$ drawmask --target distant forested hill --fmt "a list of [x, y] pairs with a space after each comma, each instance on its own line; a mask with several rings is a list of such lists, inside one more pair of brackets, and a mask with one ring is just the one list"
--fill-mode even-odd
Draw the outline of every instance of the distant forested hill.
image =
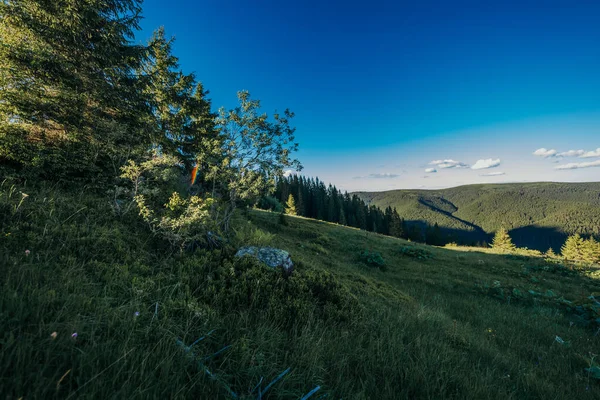
[[454, 237], [460, 242], [489, 241], [494, 231], [503, 226], [508, 230], [516, 245], [544, 251], [551, 247], [555, 250], [559, 250], [567, 235], [577, 233], [588, 235], [600, 236], [600, 182], [588, 183], [543, 183], [487, 184], [471, 185], [439, 190], [397, 190], [382, 192], [360, 192], [354, 193], [368, 204], [384, 209], [389, 206], [396, 208], [401, 217], [411, 224], [438, 224], [447, 237]]

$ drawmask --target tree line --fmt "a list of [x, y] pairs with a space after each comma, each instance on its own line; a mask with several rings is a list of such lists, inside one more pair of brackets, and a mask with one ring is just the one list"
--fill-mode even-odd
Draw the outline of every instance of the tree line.
[[333, 185], [327, 185], [321, 180], [296, 174], [291, 175], [277, 179], [275, 190], [272, 195], [262, 197], [256, 205], [260, 208], [336, 223], [386, 235], [436, 245], [445, 245], [450, 239], [444, 236], [438, 224], [431, 225], [425, 224], [411, 224], [401, 217], [395, 208], [388, 207], [383, 210], [376, 206], [367, 204], [355, 194], [351, 195], [347, 192], [343, 193]]
[[[560, 257], [568, 262], [579, 262], [592, 264], [595, 263], [600, 263], [600, 243], [592, 236], [585, 238], [578, 234], [574, 234], [567, 238], [561, 249]], [[492, 244], [494, 249], [504, 252], [514, 252], [519, 250], [513, 243], [509, 234], [505, 228], [501, 227], [495, 234]], [[552, 248], [549, 248], [544, 255], [550, 258], [558, 258], [559, 256], [555, 254]]]

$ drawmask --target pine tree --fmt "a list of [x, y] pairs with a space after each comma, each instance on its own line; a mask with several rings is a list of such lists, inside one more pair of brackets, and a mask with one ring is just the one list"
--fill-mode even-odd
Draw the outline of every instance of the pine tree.
[[504, 227], [501, 227], [496, 233], [493, 239], [492, 248], [502, 251], [514, 251], [516, 248], [511, 239], [508, 233]]
[[297, 211], [296, 204], [295, 200], [292, 194], [290, 194], [286, 203], [285, 209], [285, 213], [289, 215], [297, 215]]
[[[178, 58], [172, 54], [172, 47], [173, 39], [166, 40], [163, 27], [155, 31], [149, 45], [149, 56], [141, 68], [140, 74], [145, 76], [145, 89], [154, 120], [152, 124], [155, 128], [153, 134], [153, 144], [160, 149], [162, 153], [173, 155], [183, 160], [188, 171], [199, 160], [202, 164], [200, 170], [206, 170], [207, 166], [217, 164], [221, 161], [220, 156], [221, 143], [214, 122], [216, 114], [211, 111], [211, 104], [201, 83], [197, 83], [194, 74], [185, 75], [179, 69]], [[205, 173], [199, 176], [204, 179]]]
[[345, 215], [344, 207], [343, 206], [343, 202], [340, 202], [339, 215], [339, 224], [342, 225], [347, 225], [347, 221]]
[[84, 179], [97, 181], [106, 175], [115, 176], [119, 174], [119, 167], [129, 158], [150, 146], [142, 121], [149, 113], [134, 72], [139, 66], [145, 53], [145, 47], [131, 44], [140, 18], [140, 0], [56, 1], [21, 0], [0, 2], [0, 145], [0, 164], [29, 173], [37, 174], [49, 179]]
[[591, 237], [584, 241], [582, 249], [582, 261], [590, 263], [595, 263], [600, 262], [600, 243]]
[[297, 212], [298, 215], [305, 216], [305, 208], [304, 206], [302, 185], [301, 184], [298, 194], [298, 200], [296, 208]]
[[389, 234], [392, 236], [399, 238], [404, 237], [404, 235], [403, 222], [398, 213], [396, 209], [394, 208], [392, 212], [392, 216], [390, 224], [390, 229]]
[[564, 259], [572, 261], [582, 261], [584, 254], [584, 241], [578, 233], [573, 235], [569, 236], [561, 248], [561, 254]]
[[544, 256], [547, 258], [553, 259], [557, 257], [552, 247], [551, 247], [545, 252]]

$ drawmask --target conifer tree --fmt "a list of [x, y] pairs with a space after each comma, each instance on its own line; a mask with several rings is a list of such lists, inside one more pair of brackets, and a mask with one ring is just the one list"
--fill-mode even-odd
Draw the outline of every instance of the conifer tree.
[[405, 236], [403, 226], [403, 222], [398, 213], [396, 209], [394, 208], [392, 212], [392, 217], [390, 225], [390, 230], [389, 234], [392, 236], [400, 238]]
[[339, 224], [343, 225], [347, 225], [347, 221], [345, 215], [344, 207], [342, 202], [340, 202], [339, 215]]
[[544, 256], [548, 258], [553, 259], [557, 257], [552, 247], [551, 247], [545, 252]]
[[[219, 164], [220, 160], [221, 141], [215, 126], [215, 113], [211, 112], [211, 102], [207, 99], [208, 91], [205, 91], [202, 84], [197, 82], [193, 74], [186, 75], [179, 69], [178, 58], [172, 54], [172, 47], [173, 39], [166, 39], [163, 27], [155, 31], [149, 45], [149, 56], [141, 68], [140, 74], [145, 78], [145, 92], [148, 96], [150, 108], [154, 119], [150, 125], [154, 127], [152, 138], [154, 146], [160, 149], [162, 153], [176, 156], [182, 160], [188, 170], [199, 160], [202, 164], [200, 170], [204, 172], [209, 165]], [[199, 177], [204, 178], [205, 174], [201, 173]]]
[[573, 235], [569, 236], [561, 248], [561, 254], [564, 259], [574, 261], [582, 261], [584, 254], [584, 248], [585, 244], [583, 239], [578, 233]]
[[583, 245], [582, 252], [582, 260], [589, 263], [595, 263], [600, 262], [600, 243], [592, 237], [588, 238], [590, 239], [585, 240]]
[[514, 251], [516, 248], [511, 239], [507, 231], [503, 226], [495, 234], [492, 244], [492, 248], [503, 251]]
[[292, 194], [290, 194], [286, 203], [285, 209], [285, 213], [289, 215], [297, 215], [297, 211], [296, 204], [295, 200]]
[[39, 174], [50, 179], [73, 179], [93, 176], [95, 181], [106, 175], [116, 176], [124, 162], [150, 143], [140, 122], [147, 113], [146, 105], [134, 73], [144, 57], [145, 47], [131, 44], [140, 18], [140, 0], [54, 1], [21, 0], [0, 2], [0, 123], [0, 164], [25, 172]]

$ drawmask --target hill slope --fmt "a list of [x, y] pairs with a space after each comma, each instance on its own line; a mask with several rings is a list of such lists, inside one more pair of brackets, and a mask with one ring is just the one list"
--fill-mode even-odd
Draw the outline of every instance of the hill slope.
[[600, 235], [600, 183], [540, 183], [490, 184], [470, 185], [440, 190], [397, 190], [381, 192], [357, 192], [356, 194], [366, 202], [382, 208], [389, 206], [396, 207], [401, 216], [410, 222], [438, 224], [447, 235], [453, 235], [462, 242], [489, 241], [493, 233], [502, 226], [508, 229], [514, 242], [520, 247], [526, 247], [544, 251], [551, 247], [558, 251], [568, 234]]
[[[260, 381], [263, 389], [288, 367], [291, 371], [270, 388], [264, 399], [297, 399], [319, 385], [318, 396], [359, 399], [440, 398], [497, 398], [592, 399], [600, 397], [600, 384], [584, 369], [590, 366], [589, 352], [598, 352], [600, 336], [594, 335], [597, 328], [565, 306], [562, 298], [574, 301], [600, 291], [600, 281], [539, 259], [436, 248], [313, 220], [288, 217], [286, 226], [279, 223], [277, 214], [254, 211], [235, 222], [236, 232], [225, 249], [215, 251], [199, 250], [191, 254], [173, 254], [139, 222], [134, 213], [114, 217], [106, 197], [3, 185], [0, 190], [0, 391], [7, 398], [173, 398], [231, 398], [231, 390], [246, 399], [257, 398], [255, 387]], [[288, 250], [297, 266], [290, 279], [260, 264], [233, 258], [233, 253], [239, 244], [270, 245]], [[362, 250], [382, 254], [385, 268], [372, 267], [359, 258]], [[556, 335], [569, 343], [556, 342]]]

